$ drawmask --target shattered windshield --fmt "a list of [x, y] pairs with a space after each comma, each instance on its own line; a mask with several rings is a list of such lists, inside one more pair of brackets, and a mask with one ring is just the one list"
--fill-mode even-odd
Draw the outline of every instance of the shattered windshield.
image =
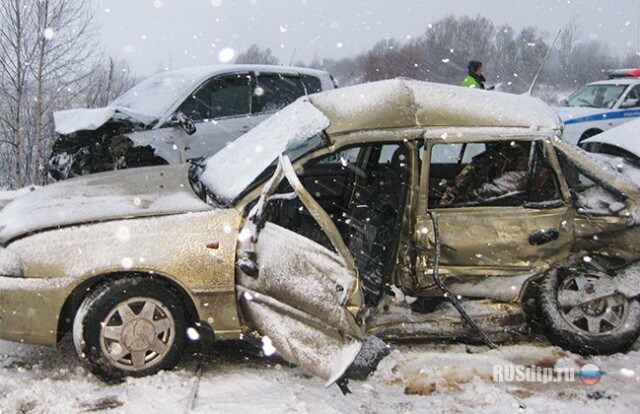
[[296, 158], [314, 148], [321, 146], [325, 142], [318, 136], [330, 123], [329, 119], [305, 98], [302, 98], [272, 116], [216, 154], [207, 159], [205, 167], [200, 176], [200, 180], [207, 188], [221, 203], [230, 204], [255, 183], [274, 162], [280, 154], [287, 152], [293, 154]]
[[615, 85], [600, 84], [596, 85], [587, 85], [575, 92], [565, 101], [563, 106], [574, 107], [609, 108], [612, 108], [615, 103], [625, 89], [627, 85]]
[[109, 106], [128, 108], [136, 112], [153, 116], [157, 119], [167, 112], [176, 102], [179, 99], [197, 86], [197, 79], [193, 74], [180, 72], [173, 72], [171, 73], [162, 73], [151, 77], [138, 84], [114, 100]]

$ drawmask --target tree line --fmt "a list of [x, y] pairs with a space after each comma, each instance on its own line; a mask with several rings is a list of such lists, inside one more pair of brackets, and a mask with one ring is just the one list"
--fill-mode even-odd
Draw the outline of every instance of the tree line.
[[[482, 16], [471, 17], [465, 16], [459, 17], [449, 16], [428, 25], [423, 35], [403, 42], [390, 38], [382, 39], [370, 49], [357, 56], [340, 60], [316, 59], [309, 66], [326, 70], [332, 73], [342, 86], [358, 83], [401, 77], [458, 85], [467, 74], [467, 65], [470, 60], [479, 60], [483, 62], [483, 72], [489, 84], [498, 84], [500, 90], [513, 93], [527, 92], [548, 51], [551, 55], [542, 68], [537, 83], [553, 91], [571, 91], [584, 84], [603, 78], [603, 73], [606, 69], [629, 67], [640, 67], [640, 52], [632, 53], [621, 57], [614, 54], [599, 40], [586, 40], [574, 17], [560, 31], [550, 52], [556, 33], [548, 33], [536, 27], [527, 27], [517, 31], [507, 24], [498, 26]], [[248, 63], [266, 55], [272, 63], [277, 60], [254, 45], [238, 58]], [[546, 94], [542, 98], [553, 103], [555, 96]]]
[[[74, 107], [102, 107], [137, 82], [126, 62], [107, 57], [101, 50], [94, 20], [95, 11], [90, 0], [1, 0], [0, 5], [0, 188], [17, 188], [32, 184], [40, 185], [49, 182], [44, 168], [48, 152], [55, 137], [52, 115], [54, 111]], [[517, 31], [508, 25], [497, 26], [484, 17], [450, 16], [428, 25], [423, 35], [403, 42], [390, 38], [383, 39], [370, 49], [356, 56], [343, 59], [315, 59], [308, 63], [296, 61], [296, 65], [323, 69], [332, 73], [341, 86], [392, 78], [403, 77], [458, 85], [465, 76], [468, 60], [481, 60], [488, 84], [499, 84], [500, 90], [516, 93], [527, 91], [553, 40], [551, 35], [535, 27], [530, 27]], [[549, 60], [540, 74], [539, 81], [548, 91], [571, 90], [585, 83], [601, 78], [603, 69], [638, 66], [638, 54], [621, 57], [613, 55], [599, 41], [585, 40], [573, 19], [561, 32]], [[237, 56], [235, 63], [281, 64], [268, 49], [255, 44]], [[542, 97], [549, 101], [555, 98], [552, 94]]]

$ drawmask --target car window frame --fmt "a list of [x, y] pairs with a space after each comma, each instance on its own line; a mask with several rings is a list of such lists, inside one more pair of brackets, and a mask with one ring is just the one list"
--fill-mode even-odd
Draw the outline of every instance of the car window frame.
[[[425, 142], [426, 148], [425, 152], [429, 152], [429, 157], [423, 161], [425, 189], [421, 189], [421, 198], [426, 195], [426, 200], [422, 200], [425, 204], [427, 211], [440, 211], [458, 208], [528, 208], [541, 209], [554, 208], [567, 203], [567, 199], [561, 185], [559, 171], [550, 159], [550, 147], [545, 144], [545, 137], [515, 137], [511, 140], [507, 137], [484, 136], [478, 135], [470, 139], [468, 138], [460, 141], [444, 140]], [[527, 146], [527, 185], [525, 190], [518, 193], [524, 193], [525, 200], [520, 204], [499, 204], [497, 198], [493, 203], [489, 200], [485, 203], [474, 204], [470, 202], [458, 205], [454, 204], [449, 206], [439, 205], [429, 206], [429, 195], [431, 191], [431, 173], [433, 152], [440, 145], [461, 145], [460, 150], [455, 163], [439, 163], [445, 165], [467, 166], [472, 161], [466, 156], [470, 148], [475, 148], [477, 144], [484, 144], [501, 141], [523, 143]], [[549, 201], [549, 203], [531, 200], [532, 191], [530, 185], [535, 161], [539, 167], [545, 164], [551, 175], [548, 179], [553, 181], [557, 198]], [[456, 177], [461, 171], [455, 173]]]

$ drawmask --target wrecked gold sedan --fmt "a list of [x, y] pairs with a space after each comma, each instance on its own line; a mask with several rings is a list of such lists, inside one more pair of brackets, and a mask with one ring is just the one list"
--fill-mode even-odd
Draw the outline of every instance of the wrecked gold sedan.
[[580, 353], [612, 353], [626, 350], [640, 333], [640, 283], [635, 262], [640, 256], [639, 191], [621, 176], [558, 138], [560, 121], [546, 104], [531, 98], [407, 80], [389, 80], [303, 97], [202, 163], [147, 168], [88, 176], [50, 185], [10, 202], [0, 214], [0, 339], [53, 345], [71, 331], [79, 355], [92, 372], [107, 380], [146, 375], [174, 366], [187, 342], [257, 337], [287, 360], [307, 368], [331, 383], [341, 378], [361, 351], [367, 332], [382, 338], [482, 338], [488, 345], [526, 328], [529, 315], [540, 322], [552, 343]]

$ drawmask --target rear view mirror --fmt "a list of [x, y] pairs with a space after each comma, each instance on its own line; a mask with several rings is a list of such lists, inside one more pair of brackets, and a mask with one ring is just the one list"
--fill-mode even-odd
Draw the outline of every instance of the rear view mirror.
[[638, 99], [628, 98], [630, 99], [627, 99], [622, 103], [620, 107], [623, 108], [628, 108], [635, 107], [639, 106], [640, 100]]

